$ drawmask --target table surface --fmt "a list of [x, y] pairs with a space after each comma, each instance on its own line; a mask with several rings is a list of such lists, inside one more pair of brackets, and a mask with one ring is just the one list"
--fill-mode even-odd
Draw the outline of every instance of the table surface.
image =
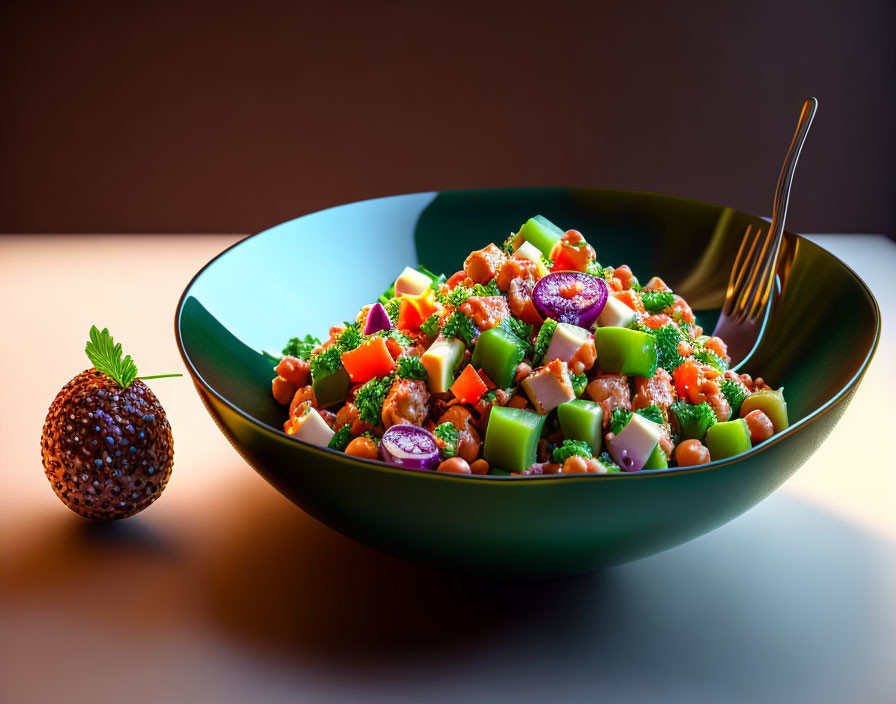
[[[593, 701], [601, 695], [628, 701], [893, 701], [896, 685], [896, 462], [891, 432], [896, 419], [888, 392], [895, 384], [896, 337], [886, 323], [876, 357], [845, 416], [820, 449], [779, 491], [740, 518], [702, 538], [653, 557], [591, 575], [543, 582], [502, 583], [431, 571], [370, 550], [324, 527], [285, 500], [248, 467], [221, 436], [186, 378], [149, 382], [168, 412], [176, 438], [176, 469], [162, 499], [135, 518], [109, 525], [83, 521], [57, 501], [39, 463], [39, 434], [48, 405], [63, 384], [87, 365], [82, 349], [90, 324], [109, 327], [146, 374], [184, 371], [172, 334], [173, 311], [181, 291], [199, 266], [240, 237], [233, 235], [127, 236], [0, 236], [0, 363], [9, 373], [0, 389], [0, 701], [53, 701], [65, 694], [74, 701], [359, 701]], [[896, 268], [896, 244], [878, 236], [819, 235], [812, 238], [848, 262], [874, 289], [887, 323], [896, 312], [892, 273]]]

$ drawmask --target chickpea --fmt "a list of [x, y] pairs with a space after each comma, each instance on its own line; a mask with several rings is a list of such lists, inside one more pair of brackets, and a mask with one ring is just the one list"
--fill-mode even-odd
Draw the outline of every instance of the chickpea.
[[774, 434], [774, 430], [773, 425], [769, 417], [761, 409], [755, 409], [747, 414], [744, 418], [750, 432], [752, 444], [756, 444], [768, 439]]
[[360, 436], [353, 439], [348, 445], [345, 450], [345, 454], [366, 459], [379, 459], [379, 452], [375, 442], [364, 436]]
[[452, 405], [444, 412], [439, 419], [438, 424], [449, 422], [453, 424], [457, 430], [462, 430], [472, 417], [470, 411], [464, 407], [459, 405]]
[[528, 405], [528, 401], [526, 397], [517, 394], [512, 397], [509, 402], [507, 406], [519, 409], [524, 409]]
[[699, 440], [693, 439], [682, 441], [674, 451], [675, 458], [679, 466], [694, 466], [709, 463], [711, 459], [709, 451]]
[[564, 461], [562, 468], [562, 474], [570, 474], [587, 473], [588, 471], [587, 459], [579, 455], [572, 455]]
[[532, 373], [532, 367], [528, 363], [522, 362], [517, 367], [516, 372], [514, 378], [514, 383], [518, 384]]
[[606, 467], [596, 459], [592, 458], [587, 461], [589, 473], [607, 473]]
[[688, 357], [693, 354], [693, 350], [691, 345], [685, 340], [680, 340], [677, 346], [677, 350], [678, 354], [682, 357]]
[[489, 470], [489, 465], [487, 461], [483, 459], [476, 459], [470, 466], [472, 474], [481, 475], [486, 475]]
[[454, 457], [441, 462], [438, 466], [437, 471], [440, 472], [466, 474], [471, 474], [471, 466], [463, 459], [459, 457]]
[[296, 390], [296, 386], [282, 377], [278, 376], [272, 380], [272, 392], [275, 399], [280, 404], [285, 405], [289, 403], [295, 393]]

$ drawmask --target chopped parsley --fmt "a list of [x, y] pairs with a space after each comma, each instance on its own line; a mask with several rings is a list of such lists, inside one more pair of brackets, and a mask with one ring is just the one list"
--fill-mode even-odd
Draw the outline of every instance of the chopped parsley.
[[660, 313], [674, 303], [676, 296], [672, 293], [647, 291], [649, 292], [642, 292], [642, 302], [645, 308], [649, 313], [656, 314]]
[[728, 370], [728, 364], [721, 358], [711, 350], [703, 348], [693, 350], [693, 357], [697, 360], [714, 368], [723, 373]]
[[533, 360], [536, 364], [540, 363], [548, 348], [558, 323], [551, 318], [546, 318], [539, 332], [534, 345]]
[[474, 284], [471, 295], [479, 297], [489, 297], [502, 295], [500, 290], [497, 285], [495, 278], [484, 284]]
[[413, 379], [426, 381], [428, 378], [428, 374], [424, 366], [419, 358], [414, 356], [406, 356], [398, 359], [396, 373], [397, 376], [402, 379]]
[[445, 444], [439, 448], [443, 460], [456, 456], [459, 439], [459, 432], [451, 422], [446, 422], [434, 427], [433, 434]]
[[553, 450], [552, 458], [555, 463], [562, 464], [570, 457], [576, 455], [591, 459], [593, 454], [589, 445], [583, 441], [566, 439]]
[[456, 338], [461, 339], [468, 348], [472, 343], [477, 334], [477, 330], [471, 320], [456, 310], [447, 320], [442, 329], [442, 334], [447, 338]]
[[313, 350], [322, 343], [319, 339], [308, 334], [301, 338], [295, 337], [290, 339], [282, 351], [283, 356], [290, 356], [305, 360], [309, 359]]
[[720, 384], [720, 390], [728, 402], [731, 408], [733, 417], [738, 417], [740, 409], [742, 403], [750, 394], [744, 385], [739, 382], [729, 378], [724, 378]]
[[708, 428], [717, 422], [717, 418], [711, 406], [705, 402], [695, 405], [691, 405], [683, 401], [679, 401], [669, 406], [677, 421], [681, 439], [697, 439], [702, 441]]
[[360, 420], [375, 426], [380, 422], [383, 403], [393, 384], [394, 379], [391, 375], [383, 377], [376, 377], [363, 384], [355, 393], [354, 405], [358, 408]]
[[347, 423], [336, 431], [328, 444], [328, 448], [344, 452], [351, 439], [351, 424]]
[[440, 331], [439, 314], [433, 314], [420, 325], [420, 330], [430, 338], [434, 338], [438, 336]]
[[394, 324], [398, 323], [399, 311], [401, 299], [400, 297], [394, 297], [389, 299], [384, 303], [384, 307], [390, 320]]

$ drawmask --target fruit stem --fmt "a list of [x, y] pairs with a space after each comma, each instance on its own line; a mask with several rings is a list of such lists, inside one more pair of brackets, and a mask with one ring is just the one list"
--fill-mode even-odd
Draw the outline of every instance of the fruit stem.
[[141, 380], [156, 379], [160, 378], [177, 377], [181, 377], [184, 375], [181, 373], [173, 373], [169, 374], [164, 374], [144, 376], [135, 377]]

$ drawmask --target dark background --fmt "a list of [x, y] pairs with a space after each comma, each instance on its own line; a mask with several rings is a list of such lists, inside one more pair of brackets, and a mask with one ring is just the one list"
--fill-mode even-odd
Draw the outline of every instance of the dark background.
[[607, 186], [671, 192], [719, 202], [756, 214], [769, 214], [777, 174], [804, 98], [815, 94], [821, 106], [797, 173], [789, 230], [895, 233], [896, 4], [889, 0], [844, 3], [839, 1], [722, 3], [717, 2], [579, 3], [540, 1], [508, 3], [340, 3], [254, 2], [209, 4], [4, 2], [0, 14], [0, 232], [252, 232], [301, 214], [342, 202], [402, 192], [465, 187], [544, 185]]

